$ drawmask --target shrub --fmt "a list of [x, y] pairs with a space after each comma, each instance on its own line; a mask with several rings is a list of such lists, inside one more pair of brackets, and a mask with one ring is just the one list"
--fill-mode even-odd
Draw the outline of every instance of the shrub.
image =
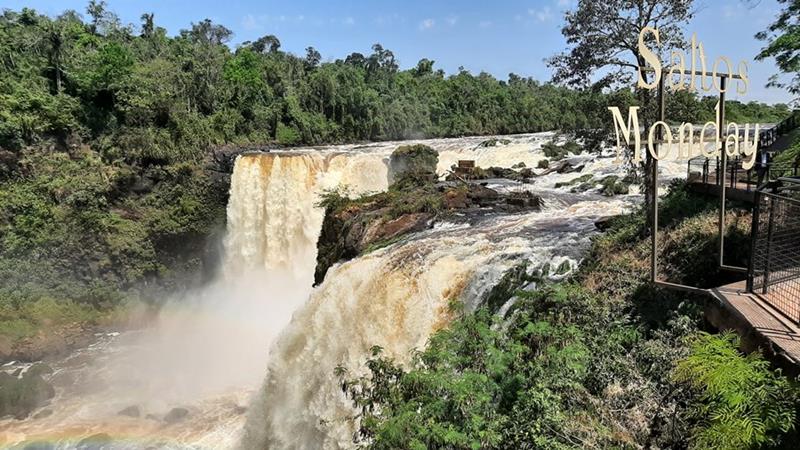
[[558, 160], [562, 159], [571, 153], [573, 154], [577, 154], [581, 152], [582, 148], [576, 141], [568, 141], [563, 144], [559, 145], [551, 141], [542, 145], [542, 150], [545, 156], [553, 160]]
[[276, 139], [279, 144], [284, 145], [295, 145], [301, 141], [301, 137], [299, 132], [296, 128], [292, 126], [288, 126], [280, 122], [277, 127], [276, 134]]
[[602, 195], [608, 196], [623, 195], [628, 194], [630, 183], [627, 179], [620, 179], [618, 176], [612, 175], [603, 178], [600, 182], [601, 186], [602, 186], [600, 191]]
[[753, 448], [779, 444], [781, 433], [786, 433], [794, 427], [798, 390], [779, 372], [771, 371], [768, 363], [758, 351], [745, 356], [738, 351], [739, 338], [730, 331], [717, 335], [700, 333], [690, 338], [691, 354], [679, 362], [674, 373], [675, 380], [686, 384], [698, 394], [691, 405], [690, 413], [696, 422], [691, 439], [692, 447], [700, 449], [734, 449]]

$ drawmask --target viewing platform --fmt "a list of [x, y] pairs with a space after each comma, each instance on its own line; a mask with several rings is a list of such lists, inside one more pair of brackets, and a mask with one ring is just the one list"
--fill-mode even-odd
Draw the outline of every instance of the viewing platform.
[[761, 189], [752, 191], [753, 199], [753, 215], [751, 227], [751, 254], [746, 280], [713, 289], [709, 292], [719, 301], [719, 305], [709, 305], [706, 315], [711, 323], [721, 329], [735, 329], [741, 335], [744, 348], [750, 350], [761, 348], [779, 357], [778, 362], [783, 362], [786, 369], [800, 375], [800, 177], [782, 177], [775, 181], [765, 184]]
[[744, 169], [740, 158], [728, 161], [723, 173], [722, 161], [718, 158], [708, 158], [701, 156], [693, 158], [687, 163], [687, 179], [693, 191], [707, 195], [720, 196], [723, 182], [726, 188], [725, 194], [728, 199], [749, 203], [753, 203], [755, 199], [754, 193], [760, 183], [776, 180], [782, 177], [800, 177], [800, 160], [792, 163], [773, 163], [775, 156], [792, 145], [792, 136], [791, 132], [800, 126], [799, 112], [795, 112], [778, 124], [766, 126], [759, 132], [759, 152], [767, 152], [769, 162], [765, 168], [759, 166], [758, 161], [751, 169]]

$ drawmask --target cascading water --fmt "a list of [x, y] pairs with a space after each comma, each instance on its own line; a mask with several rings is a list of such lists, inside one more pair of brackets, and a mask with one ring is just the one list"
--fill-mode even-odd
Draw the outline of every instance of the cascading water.
[[354, 409], [341, 391], [333, 370], [338, 366], [346, 368], [352, 377], [362, 374], [372, 345], [382, 346], [386, 355], [402, 363], [408, 360], [413, 349], [422, 349], [432, 333], [448, 324], [453, 317], [450, 301], [463, 301], [467, 310], [473, 309], [509, 268], [526, 261], [536, 268], [547, 262], [575, 261], [587, 247], [594, 230], [593, 220], [602, 215], [622, 212], [627, 206], [623, 201], [605, 202], [591, 201], [564, 207], [560, 205], [544, 212], [484, 220], [476, 224], [435, 229], [409, 241], [371, 253], [333, 268], [304, 305], [294, 315], [290, 324], [278, 339], [272, 353], [266, 380], [252, 407], [241, 446], [245, 449], [350, 449], [356, 425]]
[[[270, 342], [311, 292], [316, 258], [316, 243], [323, 217], [323, 209], [316, 207], [319, 192], [345, 183], [354, 194], [386, 189], [387, 168], [383, 155], [307, 152], [240, 155], [232, 175], [222, 278], [200, 290], [186, 293], [164, 305], [154, 326], [140, 332], [106, 336], [90, 348], [80, 350], [54, 365], [56, 372], [52, 379], [58, 392], [47, 417], [19, 422], [10, 420], [0, 423], [0, 443], [9, 444], [34, 440], [55, 441], [59, 448], [75, 448], [82, 438], [99, 433], [114, 438], [114, 448], [179, 448], [196, 445], [205, 448], [232, 448], [243, 425], [243, 406], [264, 375]], [[161, 419], [175, 407], [187, 409], [187, 418], [167, 425]], [[136, 406], [139, 417], [119, 416], [119, 411]]]
[[[473, 223], [435, 227], [412, 238], [332, 268], [321, 285], [312, 289], [317, 240], [324, 212], [315, 205], [324, 190], [346, 185], [351, 195], [387, 189], [387, 157], [401, 142], [388, 143], [242, 155], [236, 161], [231, 185], [223, 277], [205, 288], [168, 302], [155, 326], [141, 332], [102, 336], [97, 343], [53, 364], [56, 373], [50, 378], [58, 391], [49, 416], [21, 421], [0, 420], [0, 444], [6, 445], [43, 439], [69, 449], [87, 435], [103, 433], [114, 439], [114, 448], [233, 448], [349, 448], [354, 427], [352, 408], [340, 391], [332, 370], [339, 365], [358, 375], [373, 345], [381, 345], [388, 355], [405, 362], [414, 348], [423, 348], [429, 336], [452, 320], [449, 303], [457, 299], [472, 308], [507, 269], [525, 260], [538, 264], [579, 260], [589, 241], [595, 218], [624, 211], [633, 200], [611, 200], [592, 194], [569, 194], [554, 184], [579, 175], [554, 173], [537, 179], [532, 187], [547, 197], [547, 211], [506, 217], [494, 216]], [[488, 149], [479, 145], [485, 138], [440, 139], [421, 141], [440, 152], [439, 173], [443, 173], [460, 159], [473, 159], [480, 166], [508, 167], [521, 162], [532, 168], [543, 158], [539, 146], [554, 137], [551, 133], [508, 137], [511, 143]], [[585, 173], [620, 173], [610, 157], [571, 155], [569, 160], [586, 166]], [[166, 423], [161, 419], [173, 407], [186, 407], [189, 416], [175, 423]], [[119, 411], [134, 404], [142, 410], [139, 417], [118, 416]], [[248, 399], [247, 425], [240, 441]], [[22, 365], [11, 365], [3, 369], [12, 372]], [[252, 396], [262, 379], [261, 390]]]

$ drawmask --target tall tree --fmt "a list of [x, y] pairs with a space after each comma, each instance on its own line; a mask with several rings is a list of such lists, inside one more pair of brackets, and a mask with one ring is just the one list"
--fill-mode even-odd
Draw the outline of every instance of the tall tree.
[[[638, 36], [642, 28], [649, 26], [659, 30], [662, 51], [686, 45], [681, 27], [693, 17], [692, 0], [580, 0], [575, 10], [565, 13], [565, 24], [562, 30], [569, 46], [568, 50], [549, 59], [548, 64], [555, 69], [554, 81], [576, 86], [586, 86], [593, 83], [600, 87], [630, 86], [637, 69], [646, 67], [644, 59], [638, 48]], [[652, 179], [652, 159], [646, 151], [642, 166], [646, 203], [650, 207]], [[641, 89], [636, 93], [643, 110], [645, 127], [652, 122], [652, 114], [650, 110], [652, 91]], [[649, 74], [643, 71], [642, 75], [646, 81]]]
[[52, 21], [45, 24], [46, 33], [43, 42], [47, 59], [49, 65], [48, 70], [52, 75], [53, 86], [55, 94], [60, 94], [62, 89], [62, 79], [64, 71], [63, 65], [64, 65], [66, 41], [66, 35], [63, 22], [57, 21]]
[[149, 38], [153, 35], [155, 30], [154, 19], [154, 13], [143, 13], [141, 16], [142, 25], [141, 26], [141, 36], [145, 38]]
[[281, 45], [280, 40], [276, 36], [272, 35], [267, 35], [260, 38], [250, 45], [256, 53], [275, 53], [279, 50]]
[[319, 64], [321, 60], [321, 54], [313, 47], [310, 46], [306, 48], [306, 55], [305, 62], [307, 70], [312, 70], [316, 68]]
[[785, 88], [794, 95], [800, 94], [800, 0], [777, 0], [784, 6], [775, 21], [764, 31], [757, 34], [755, 37], [768, 43], [755, 58], [759, 60], [774, 58], [781, 73], [791, 76], [791, 81], [782, 81], [777, 75], [771, 76], [768, 86]]

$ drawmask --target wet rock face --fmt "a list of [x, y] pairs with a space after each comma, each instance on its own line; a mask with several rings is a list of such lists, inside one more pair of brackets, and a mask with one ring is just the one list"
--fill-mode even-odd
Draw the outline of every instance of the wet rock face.
[[405, 178], [392, 186], [388, 192], [354, 200], [344, 199], [342, 204], [327, 208], [318, 243], [317, 265], [315, 272], [315, 284], [321, 283], [330, 267], [337, 262], [349, 260], [362, 254], [391, 244], [410, 234], [431, 228], [437, 220], [444, 220], [457, 214], [463, 219], [497, 212], [512, 213], [542, 208], [541, 197], [526, 191], [504, 195], [480, 183], [447, 182], [423, 184], [409, 188], [404, 182]]
[[49, 400], [55, 396], [55, 390], [51, 384], [42, 377], [53, 371], [45, 364], [35, 364], [19, 376], [15, 376], [7, 373], [0, 373], [0, 416], [6, 416], [10, 415], [18, 419], [25, 419], [36, 409], [48, 403]]

